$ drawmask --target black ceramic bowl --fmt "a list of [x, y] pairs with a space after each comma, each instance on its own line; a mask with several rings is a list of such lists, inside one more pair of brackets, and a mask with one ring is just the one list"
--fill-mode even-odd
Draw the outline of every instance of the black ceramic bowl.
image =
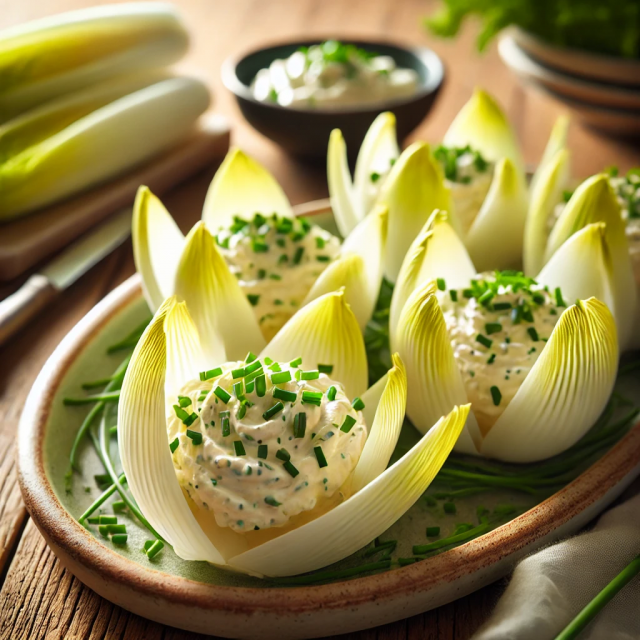
[[385, 111], [393, 111], [397, 120], [397, 132], [400, 143], [423, 120], [430, 110], [443, 83], [444, 69], [442, 61], [432, 50], [421, 47], [402, 47], [384, 42], [343, 39], [366, 50], [394, 58], [398, 66], [415, 70], [419, 77], [419, 89], [413, 96], [360, 107], [351, 106], [332, 110], [290, 108], [258, 101], [252, 96], [250, 85], [260, 69], [268, 67], [273, 60], [287, 58], [302, 46], [318, 44], [325, 40], [318, 39], [293, 42], [263, 48], [240, 57], [230, 57], [222, 65], [222, 78], [225, 85], [235, 96], [245, 118], [254, 128], [289, 152], [299, 155], [315, 157], [325, 157], [330, 133], [335, 128], [341, 129], [351, 156], [356, 154], [369, 127], [377, 115]]

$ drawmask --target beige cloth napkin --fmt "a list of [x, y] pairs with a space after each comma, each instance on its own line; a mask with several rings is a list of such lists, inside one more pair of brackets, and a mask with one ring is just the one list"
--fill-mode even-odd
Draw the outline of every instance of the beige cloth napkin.
[[[543, 549], [521, 561], [516, 568], [509, 585], [489, 619], [471, 640], [552, 640], [582, 609], [599, 592], [640, 552], [640, 494], [632, 498], [602, 515], [593, 529]], [[640, 640], [640, 574], [619, 592], [602, 610], [580, 636], [580, 640]]]

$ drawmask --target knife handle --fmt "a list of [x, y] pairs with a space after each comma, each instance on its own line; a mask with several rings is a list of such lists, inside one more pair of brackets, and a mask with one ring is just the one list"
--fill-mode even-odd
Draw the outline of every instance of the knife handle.
[[0, 302], [0, 344], [2, 344], [29, 321], [56, 296], [57, 291], [45, 276], [38, 274], [34, 274], [15, 292]]

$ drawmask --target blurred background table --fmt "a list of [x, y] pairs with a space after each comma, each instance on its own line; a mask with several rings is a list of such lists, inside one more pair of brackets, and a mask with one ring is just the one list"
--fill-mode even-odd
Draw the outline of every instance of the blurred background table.
[[[543, 151], [549, 131], [561, 108], [545, 97], [522, 87], [501, 63], [493, 45], [486, 54], [478, 55], [474, 47], [475, 30], [471, 24], [455, 42], [442, 42], [426, 34], [420, 20], [436, 6], [434, 1], [418, 0], [176, 0], [192, 33], [192, 50], [181, 66], [204, 77], [214, 91], [215, 109], [232, 120], [232, 141], [272, 170], [294, 204], [327, 196], [325, 166], [304, 164], [286, 155], [244, 123], [231, 97], [222, 87], [219, 70], [223, 58], [269, 41], [302, 37], [371, 37], [432, 46], [446, 62], [446, 83], [429, 119], [411, 137], [438, 142], [454, 116], [477, 84], [494, 93], [506, 110], [522, 142], [526, 162], [535, 163]], [[197, 636], [141, 619], [109, 603], [82, 585], [60, 565], [28, 517], [20, 498], [15, 466], [15, 436], [20, 414], [30, 387], [42, 365], [66, 333], [102, 297], [134, 272], [131, 246], [128, 242], [84, 277], [0, 351], [0, 629], [0, 638], [9, 640], [47, 638], [128, 638], [132, 639], [189, 638]], [[354, 640], [375, 639], [467, 639], [487, 617], [504, 585], [497, 583], [434, 611], [379, 628], [343, 636]], [[611, 140], [575, 125], [570, 132], [574, 176], [586, 176], [614, 163], [622, 169], [640, 165], [640, 148], [622, 140]], [[95, 0], [0, 0], [0, 29], [46, 15], [96, 4]], [[185, 230], [198, 219], [214, 166], [174, 190], [163, 200]], [[10, 291], [0, 289], [0, 298]]]

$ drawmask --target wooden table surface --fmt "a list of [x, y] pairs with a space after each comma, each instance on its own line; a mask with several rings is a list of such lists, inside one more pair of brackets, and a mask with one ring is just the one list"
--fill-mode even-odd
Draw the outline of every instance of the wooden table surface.
[[[327, 196], [324, 166], [308, 166], [289, 157], [247, 125], [221, 83], [218, 68], [225, 57], [268, 41], [304, 36], [375, 37], [431, 46], [445, 59], [447, 75], [445, 87], [429, 119], [414, 133], [413, 139], [440, 140], [449, 123], [477, 84], [495, 94], [507, 111], [519, 135], [527, 162], [535, 163], [541, 155], [552, 123], [562, 109], [545, 97], [519, 85], [499, 60], [494, 47], [481, 57], [473, 49], [474, 28], [471, 24], [456, 42], [442, 42], [426, 34], [420, 19], [434, 7], [433, 1], [412, 0], [176, 0], [193, 34], [191, 51], [181, 66], [204, 76], [215, 93], [216, 109], [228, 116], [233, 124], [233, 142], [272, 169], [294, 204]], [[134, 272], [131, 247], [128, 242], [85, 276], [0, 351], [0, 596], [0, 638], [9, 640], [45, 638], [145, 638], [191, 638], [197, 636], [144, 620], [103, 600], [62, 568], [28, 517], [20, 498], [15, 465], [15, 440], [18, 421], [27, 393], [42, 365], [62, 338], [103, 296]], [[498, 583], [436, 610], [379, 628], [342, 637], [354, 639], [467, 639], [486, 618], [503, 586]], [[640, 165], [640, 150], [632, 145], [602, 137], [575, 124], [570, 132], [574, 175], [585, 176], [613, 163], [623, 168]], [[35, 18], [93, 4], [91, 0], [0, 0], [0, 29]], [[185, 230], [197, 219], [214, 166], [173, 191], [164, 201]]]

